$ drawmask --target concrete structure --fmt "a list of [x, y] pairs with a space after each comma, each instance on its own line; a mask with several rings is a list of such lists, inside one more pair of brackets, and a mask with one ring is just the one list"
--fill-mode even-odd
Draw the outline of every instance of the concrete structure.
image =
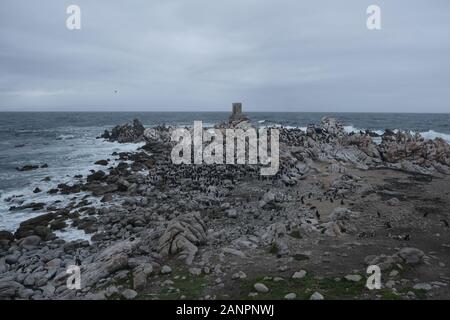
[[235, 116], [240, 116], [242, 113], [242, 103], [233, 103], [232, 106], [232, 115]]
[[236, 121], [241, 121], [248, 120], [248, 119], [242, 112], [242, 103], [233, 103], [232, 106], [232, 113], [230, 116], [229, 120], [233, 122]]

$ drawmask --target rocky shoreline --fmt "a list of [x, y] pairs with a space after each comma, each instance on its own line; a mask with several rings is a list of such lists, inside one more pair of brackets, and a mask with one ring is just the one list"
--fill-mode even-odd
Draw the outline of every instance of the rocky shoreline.
[[[121, 142], [146, 142], [137, 152], [113, 154], [121, 163], [112, 167], [107, 159], [101, 159], [96, 163], [105, 167], [71, 184], [62, 184], [45, 192], [65, 195], [72, 201], [62, 209], [54, 204], [30, 203], [9, 210], [47, 210], [46, 214], [22, 222], [16, 232], [0, 231], [0, 299], [224, 299], [228, 298], [321, 299], [405, 299], [450, 298], [450, 230], [449, 226], [450, 146], [442, 139], [429, 140], [403, 132], [386, 131], [377, 145], [371, 132], [347, 134], [340, 123], [331, 118], [324, 118], [321, 124], [311, 125], [305, 130], [280, 128], [280, 169], [275, 176], [260, 177], [258, 165], [174, 165], [169, 157], [174, 142], [169, 141], [172, 128], [163, 126], [147, 129], [137, 120], [104, 133], [100, 138]], [[371, 291], [365, 288], [366, 266], [378, 264], [383, 272], [383, 289]], [[67, 289], [67, 266], [78, 264], [81, 269], [81, 290]], [[92, 239], [67, 242], [57, 237], [57, 233], [68, 228], [83, 230]], [[228, 123], [217, 124], [217, 128], [247, 128], [252, 125], [248, 118], [232, 116]]]

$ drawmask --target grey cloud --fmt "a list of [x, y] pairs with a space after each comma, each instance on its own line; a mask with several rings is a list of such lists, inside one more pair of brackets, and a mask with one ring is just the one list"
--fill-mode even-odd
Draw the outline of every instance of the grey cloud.
[[[450, 85], [450, 3], [445, 0], [428, 2], [417, 0], [350, 0], [346, 1], [324, 0], [311, 1], [283, 0], [233, 0], [221, 1], [199, 0], [132, 0], [128, 1], [42, 0], [35, 2], [24, 0], [1, 0], [0, 5], [0, 110], [189, 110], [228, 110], [229, 103], [236, 100], [244, 102], [247, 111], [353, 111], [448, 112], [448, 89]], [[70, 31], [65, 28], [66, 6], [77, 3], [82, 9], [82, 31]], [[369, 4], [378, 4], [382, 10], [382, 31], [368, 31], [365, 26], [366, 18], [365, 10]]]

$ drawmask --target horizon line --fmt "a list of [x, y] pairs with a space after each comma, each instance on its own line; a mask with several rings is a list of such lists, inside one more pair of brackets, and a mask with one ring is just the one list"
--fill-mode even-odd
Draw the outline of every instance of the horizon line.
[[[213, 111], [197, 110], [188, 110], [190, 111], [182, 110], [131, 110], [127, 111], [111, 110], [82, 110], [78, 111], [74, 110], [1, 110], [0, 106], [0, 113], [25, 113], [29, 112], [32, 113], [197, 113], [201, 112], [206, 113], [230, 113], [232, 110], [217, 110]], [[249, 113], [349, 113], [372, 114], [450, 114], [450, 112], [415, 112], [393, 111], [309, 111], [305, 110], [301, 111], [257, 111], [249, 110], [242, 113]]]

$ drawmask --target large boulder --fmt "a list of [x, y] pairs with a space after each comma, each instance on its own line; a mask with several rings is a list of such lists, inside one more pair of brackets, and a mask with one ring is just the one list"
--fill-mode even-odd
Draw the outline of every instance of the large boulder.
[[17, 282], [9, 280], [1, 280], [0, 283], [0, 300], [5, 299], [11, 299], [19, 297], [21, 292], [25, 289], [24, 286]]
[[[113, 245], [108, 247], [96, 255], [92, 260], [93, 262], [83, 266], [81, 270], [82, 278], [81, 284], [83, 288], [91, 287], [98, 283], [100, 280], [105, 279], [114, 273], [120, 270], [127, 269], [129, 257], [139, 244], [139, 241], [127, 241], [121, 241]], [[64, 283], [69, 275], [64, 272], [55, 278], [56, 282]]]
[[142, 141], [145, 129], [141, 122], [137, 119], [134, 119], [132, 125], [128, 123], [123, 124], [117, 126], [113, 128], [110, 134], [105, 132], [102, 137], [109, 137], [109, 141], [116, 141], [120, 143], [129, 143]]
[[196, 212], [197, 213], [189, 213], [174, 219], [170, 221], [166, 230], [159, 240], [159, 252], [164, 255], [177, 254], [179, 258], [185, 260], [186, 264], [190, 265], [193, 261], [194, 257], [198, 250], [198, 246], [206, 242], [206, 227], [200, 216], [200, 214]]
[[416, 248], [412, 248], [406, 247], [408, 248], [402, 248], [398, 253], [398, 255], [406, 264], [413, 265], [419, 264], [423, 261], [424, 253], [422, 250]]

